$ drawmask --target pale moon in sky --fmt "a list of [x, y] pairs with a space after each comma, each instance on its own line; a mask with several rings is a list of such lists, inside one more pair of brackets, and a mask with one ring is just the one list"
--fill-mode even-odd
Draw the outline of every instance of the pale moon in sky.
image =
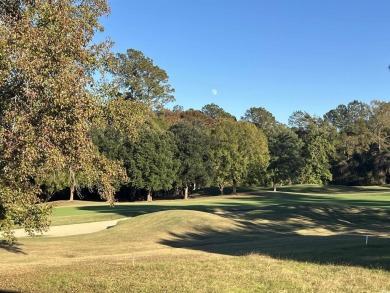
[[214, 96], [216, 96], [218, 92], [216, 89], [212, 89], [211, 91]]

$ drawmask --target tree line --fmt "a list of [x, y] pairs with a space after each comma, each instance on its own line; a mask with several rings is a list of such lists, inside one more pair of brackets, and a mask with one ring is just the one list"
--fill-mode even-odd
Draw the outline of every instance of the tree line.
[[98, 20], [110, 12], [106, 0], [71, 1], [27, 0], [3, 0], [0, 9], [0, 165], [0, 227], [9, 241], [13, 240], [11, 229], [16, 225], [23, 225], [31, 234], [46, 229], [49, 223], [50, 205], [40, 204], [57, 191], [68, 188], [70, 200], [87, 188], [112, 204], [119, 189], [130, 197], [151, 200], [155, 196], [163, 194], [188, 196], [191, 189], [214, 185], [223, 193], [226, 186], [232, 186], [235, 194], [238, 185], [276, 185], [292, 183], [382, 184], [389, 183], [389, 151], [389, 102], [373, 101], [370, 105], [357, 101], [339, 106], [319, 118], [302, 111], [292, 113], [288, 125], [280, 124], [269, 111], [261, 107], [249, 108], [239, 120], [215, 104], [207, 104], [200, 110], [185, 110], [179, 105], [170, 110], [165, 108], [167, 103], [174, 101], [174, 89], [169, 83], [168, 74], [140, 51], [133, 49], [115, 55], [111, 50], [112, 42], [108, 40], [97, 44], [92, 41], [95, 33], [103, 29]]

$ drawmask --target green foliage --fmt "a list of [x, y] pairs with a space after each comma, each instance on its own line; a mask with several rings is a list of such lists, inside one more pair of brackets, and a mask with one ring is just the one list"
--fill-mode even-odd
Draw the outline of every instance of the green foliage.
[[255, 124], [258, 127], [262, 129], [267, 136], [268, 138], [271, 134], [272, 136], [273, 131], [279, 124], [271, 113], [264, 108], [262, 107], [252, 107], [246, 111], [244, 115], [241, 119]]
[[149, 106], [149, 107], [158, 109], [168, 102], [174, 101], [174, 98], [172, 94], [174, 90], [168, 82], [168, 75], [164, 70], [153, 64], [153, 60], [144, 56], [142, 52], [132, 49], [128, 49], [126, 54], [118, 53], [115, 58], [112, 70], [116, 82], [119, 86], [120, 92], [125, 99], [133, 101], [139, 101]]
[[335, 156], [336, 152], [335, 145], [336, 133], [335, 128], [330, 125], [327, 120], [324, 120], [318, 117], [313, 117], [306, 112], [300, 111], [296, 111], [289, 117], [289, 124], [298, 136], [303, 142], [302, 152], [303, 164], [299, 181], [301, 183], [310, 183], [321, 184], [332, 180], [331, 165], [331, 161]]
[[317, 121], [316, 117], [312, 117], [308, 112], [302, 111], [298, 110], [300, 111], [294, 111], [288, 120], [288, 124], [293, 130], [299, 134], [302, 132], [303, 133], [307, 130], [310, 125], [310, 124], [317, 123]]
[[[244, 121], [220, 120], [213, 131], [214, 144], [212, 154], [216, 175], [216, 180], [222, 195], [224, 188], [228, 182], [232, 181], [234, 189], [239, 182], [247, 179], [248, 172], [251, 171], [251, 177], [250, 181], [253, 181], [261, 175], [268, 165], [269, 158], [267, 142], [263, 132], [254, 125]], [[233, 193], [237, 192], [233, 190]]]
[[183, 187], [187, 187], [192, 184], [194, 184], [199, 187], [203, 187], [206, 186], [212, 182], [213, 174], [213, 167], [211, 159], [211, 140], [208, 129], [200, 123], [192, 123], [185, 120], [171, 127], [170, 130], [174, 135], [176, 148], [177, 151], [175, 156], [180, 162], [180, 167], [178, 171], [178, 184]]
[[320, 126], [312, 122], [308, 127], [303, 138], [304, 144], [302, 155], [304, 159], [304, 165], [301, 174], [301, 183], [309, 183], [320, 184], [328, 182], [332, 180], [332, 175], [330, 171], [331, 166], [330, 161], [333, 157], [335, 153], [334, 142], [332, 139], [332, 134], [326, 126], [326, 124], [320, 125]]
[[372, 114], [370, 106], [368, 104], [355, 100], [346, 105], [341, 104], [335, 109], [330, 111], [323, 116], [327, 120], [339, 130], [348, 134], [356, 134], [361, 132], [361, 128], [370, 118]]
[[[108, 13], [106, 0], [76, 1], [62, 0], [64, 1], [16, 1], [12, 6], [7, 0], [7, 5], [1, 8], [0, 43], [0, 118], [0, 137], [2, 148], [0, 156], [0, 176], [1, 194], [0, 201], [3, 217], [0, 224], [0, 228], [9, 231], [14, 224], [24, 225], [29, 232], [38, 231], [48, 226], [46, 218], [48, 209], [43, 205], [39, 205], [40, 182], [50, 182], [52, 174], [86, 174], [87, 185], [96, 187], [102, 197], [113, 203], [114, 194], [113, 181], [124, 179], [123, 172], [118, 162], [108, 161], [98, 153], [89, 135], [91, 122], [99, 112], [99, 106], [96, 99], [88, 89], [93, 87], [92, 75], [100, 65], [101, 57], [106, 51], [108, 44], [91, 45], [95, 31], [102, 29], [98, 19]], [[72, 175], [68, 185], [74, 186], [76, 177]]]
[[208, 104], [202, 107], [201, 111], [205, 114], [213, 119], [217, 119], [220, 118], [236, 120], [236, 119], [234, 116], [227, 112], [219, 106], [213, 103], [209, 104]]
[[361, 153], [354, 153], [350, 159], [338, 162], [333, 166], [334, 182], [338, 184], [359, 185], [383, 185], [390, 181], [390, 153], [386, 150], [379, 150], [377, 145], [372, 145], [368, 151], [364, 151]]
[[234, 160], [238, 153], [238, 143], [237, 138], [235, 135], [237, 132], [235, 128], [236, 124], [234, 121], [224, 120], [226, 121], [220, 121], [214, 129], [212, 134], [214, 143], [212, 153], [213, 164], [215, 168], [215, 179], [222, 195], [225, 187], [231, 179], [231, 171], [233, 168]]
[[179, 166], [179, 162], [175, 157], [175, 147], [173, 134], [167, 131], [158, 131], [160, 130], [149, 128], [151, 129], [144, 129], [140, 134], [137, 140], [132, 145], [125, 161], [125, 165], [128, 173], [131, 179], [130, 182], [131, 186], [140, 189], [144, 189], [150, 192], [154, 191], [171, 189], [173, 187], [173, 183], [177, 180], [177, 171]]
[[244, 158], [247, 158], [247, 164], [246, 169], [243, 174], [236, 178], [235, 178], [237, 182], [242, 182], [247, 184], [251, 184], [262, 185], [266, 178], [266, 171], [269, 164], [270, 159], [269, 148], [268, 144], [267, 139], [263, 131], [251, 123], [242, 121], [238, 122], [239, 129], [238, 133], [239, 141], [239, 151]]
[[16, 240], [11, 230], [13, 229], [15, 225], [24, 225], [25, 231], [32, 235], [43, 231], [47, 231], [50, 222], [49, 217], [52, 209], [51, 205], [40, 204], [40, 199], [36, 196], [38, 188], [34, 186], [24, 187], [25, 189], [30, 191], [30, 193], [21, 194], [21, 187], [19, 190], [11, 188], [0, 181], [0, 231], [4, 231], [3, 235], [8, 243], [11, 244]]
[[183, 121], [185, 121], [196, 124], [200, 124], [210, 129], [215, 126], [216, 122], [213, 118], [203, 112], [199, 110], [190, 109], [185, 111], [178, 111], [165, 109], [161, 109], [163, 110], [158, 111], [157, 116], [163, 121], [165, 125], [168, 125], [168, 128]]
[[390, 146], [390, 102], [377, 101], [373, 101], [371, 104], [372, 114], [370, 118], [369, 125], [373, 135], [372, 139], [375, 144], [377, 144], [380, 151], [383, 149], [389, 150]]
[[145, 123], [152, 115], [151, 111], [148, 106], [138, 101], [126, 100], [122, 96], [118, 96], [111, 99], [107, 102], [104, 108], [104, 116], [106, 120], [106, 126], [107, 130], [112, 130], [118, 132], [124, 136], [128, 138], [133, 140], [137, 137], [138, 133]]
[[325, 120], [337, 128], [339, 137], [338, 144], [339, 152], [344, 153], [347, 159], [355, 153], [360, 153], [365, 150], [367, 150], [372, 139], [372, 134], [369, 123], [372, 113], [370, 106], [367, 104], [355, 100], [346, 105], [340, 105], [335, 109], [330, 111], [324, 115]]
[[303, 143], [296, 133], [294, 133], [291, 129], [284, 126], [280, 126], [273, 130], [274, 135], [269, 137], [268, 141], [270, 152], [270, 164], [268, 168], [268, 173], [273, 185], [284, 183], [296, 182], [301, 172], [303, 165], [302, 151]]
[[41, 178], [37, 178], [35, 179], [39, 185], [40, 185], [44, 201], [48, 201], [56, 191], [62, 190], [69, 186], [70, 179], [69, 174], [70, 173], [64, 172], [59, 172], [53, 171], [52, 173], [48, 173], [46, 174]]
[[389, 150], [390, 124], [389, 126], [390, 108], [389, 103], [386, 102], [374, 101], [369, 105], [355, 100], [347, 105], [341, 105], [325, 114], [324, 118], [332, 124], [337, 130], [335, 137], [336, 155], [333, 162], [332, 170], [334, 182], [342, 184], [385, 184], [389, 179], [389, 167], [387, 158]]

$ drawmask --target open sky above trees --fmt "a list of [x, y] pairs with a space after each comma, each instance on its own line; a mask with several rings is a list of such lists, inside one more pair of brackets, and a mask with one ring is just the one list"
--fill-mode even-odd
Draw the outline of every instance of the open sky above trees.
[[229, 0], [222, 1], [142, 0], [128, 1], [110, 0], [111, 14], [102, 20], [106, 32], [95, 39], [96, 41], [108, 36], [116, 43], [112, 50], [123, 53], [129, 48], [135, 48], [154, 60], [155, 64], [166, 70], [170, 78], [170, 83], [175, 89], [176, 104], [189, 108], [200, 109], [208, 103], [216, 103], [239, 119], [251, 107], [263, 107], [273, 113], [278, 121], [286, 124], [293, 111], [301, 110], [320, 116], [341, 104], [347, 104], [355, 99], [368, 103], [374, 99], [388, 101], [390, 92], [390, 73], [387, 67], [390, 63], [390, 39], [386, 37], [390, 27], [387, 13], [390, 8], [390, 3], [385, 0], [366, 1], [362, 0], [324, 1], [301, 0], [297, 2], [286, 0], [267, 1], [249, 0], [245, 1]]

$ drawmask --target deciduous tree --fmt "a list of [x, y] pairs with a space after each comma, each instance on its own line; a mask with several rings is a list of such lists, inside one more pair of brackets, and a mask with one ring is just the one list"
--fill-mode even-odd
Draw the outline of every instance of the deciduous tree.
[[306, 132], [303, 138], [304, 144], [302, 154], [304, 160], [304, 164], [301, 173], [301, 177], [302, 183], [321, 184], [332, 180], [331, 166], [330, 162], [335, 154], [334, 140], [332, 138], [332, 133], [326, 126], [326, 124], [318, 125], [314, 123], [310, 123]]
[[201, 111], [213, 119], [223, 118], [228, 119], [236, 120], [236, 118], [232, 115], [219, 106], [213, 103], [209, 104], [208, 104], [202, 107]]
[[190, 185], [206, 185], [212, 181], [213, 167], [211, 159], [211, 140], [207, 128], [201, 124], [197, 123], [192, 123], [187, 121], [183, 121], [170, 128], [170, 131], [174, 134], [176, 147], [177, 152], [176, 152], [175, 156], [180, 162], [180, 166], [178, 172], [178, 183], [184, 187], [184, 198], [188, 199], [188, 190]]
[[303, 144], [302, 140], [291, 129], [284, 126], [279, 126], [274, 131], [274, 135], [269, 137], [268, 142], [270, 153], [270, 164], [268, 168], [268, 173], [273, 186], [275, 192], [277, 184], [295, 182], [301, 173], [301, 169], [303, 166], [302, 150]]
[[118, 162], [109, 161], [98, 153], [89, 135], [89, 130], [95, 115], [99, 113], [96, 100], [89, 90], [93, 82], [92, 76], [107, 48], [106, 44], [91, 45], [92, 39], [96, 30], [100, 30], [99, 17], [106, 15], [109, 10], [105, 0], [73, 1], [69, 0], [49, 1], [35, 1], [19, 0], [10, 5], [10, 1], [0, 8], [0, 99], [0, 137], [2, 148], [0, 156], [0, 229], [5, 230], [9, 240], [12, 241], [11, 229], [16, 223], [25, 226], [26, 230], [32, 233], [46, 228], [49, 209], [46, 205], [38, 205], [40, 192], [39, 181], [47, 175], [57, 171], [69, 174], [70, 187], [74, 186], [77, 172], [86, 172], [88, 183], [96, 187], [103, 198], [113, 203], [113, 179], [123, 179], [125, 175]]
[[154, 109], [159, 109], [168, 102], [174, 101], [174, 96], [171, 94], [175, 91], [168, 82], [168, 75], [166, 71], [153, 64], [153, 60], [147, 57], [140, 51], [133, 49], [128, 49], [126, 53], [118, 53], [115, 58], [113, 63], [112, 72], [116, 83], [119, 87], [120, 94], [126, 99], [133, 101], [139, 101], [144, 103]]
[[141, 131], [136, 142], [131, 145], [131, 148], [125, 163], [128, 173], [131, 179], [130, 183], [133, 188], [144, 189], [148, 191], [147, 200], [152, 202], [152, 193], [155, 191], [164, 190], [168, 190], [172, 188], [175, 181], [177, 181], [177, 171], [180, 163], [175, 156], [175, 146], [173, 134], [168, 131], [162, 131], [158, 129], [146, 128]]
[[241, 119], [255, 124], [255, 125], [263, 130], [267, 137], [271, 135], [279, 123], [278, 123], [273, 115], [263, 107], [252, 107], [246, 111], [244, 115]]
[[[227, 183], [232, 181], [233, 189], [233, 193], [236, 194], [236, 188], [238, 183], [243, 180], [247, 179], [249, 169], [256, 170], [265, 170], [268, 165], [269, 158], [268, 147], [265, 136], [261, 130], [251, 123], [243, 121], [220, 120], [213, 131], [214, 144], [212, 153], [214, 162], [217, 183], [222, 194]], [[257, 176], [262, 172], [256, 172]]]

